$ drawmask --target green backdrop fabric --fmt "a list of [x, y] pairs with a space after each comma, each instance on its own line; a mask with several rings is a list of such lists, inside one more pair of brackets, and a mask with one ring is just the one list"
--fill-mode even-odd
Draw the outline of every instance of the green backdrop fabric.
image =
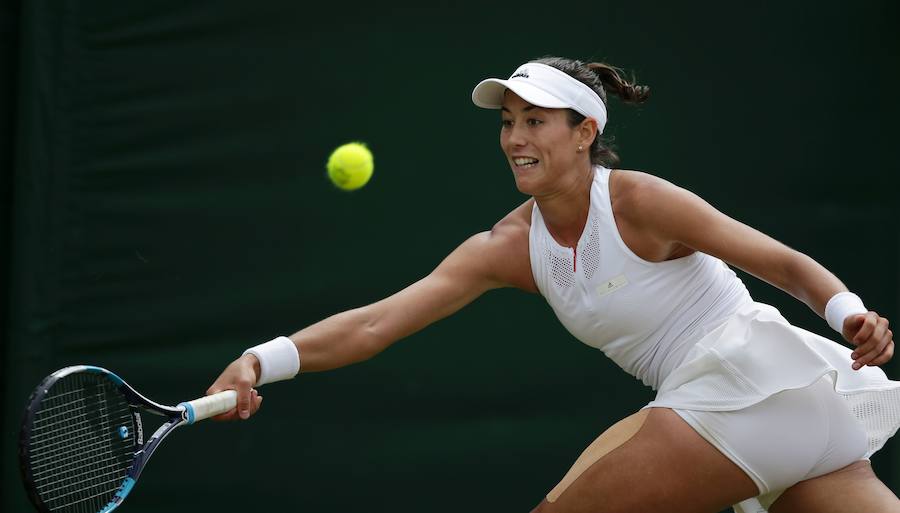
[[[900, 319], [900, 207], [897, 200], [898, 76], [898, 6], [892, 2], [792, 2], [769, 7], [703, 2], [677, 3], [494, 4], [443, 2], [412, 6], [330, 3], [313, 6], [285, 0], [194, 2], [163, 0], [139, 2], [33, 0], [22, 4], [15, 79], [17, 94], [8, 326], [4, 378], [3, 511], [28, 511], [17, 470], [14, 442], [27, 393], [46, 374], [67, 364], [90, 363], [113, 369], [149, 397], [168, 404], [201, 395], [223, 367], [248, 346], [288, 333], [334, 313], [382, 298], [425, 275], [470, 234], [484, 231], [526, 198], [516, 191], [498, 144], [499, 114], [472, 106], [470, 90], [482, 77], [507, 77], [522, 61], [548, 54], [609, 62], [631, 71], [653, 91], [649, 103], [637, 108], [612, 100], [608, 130], [623, 158], [622, 167], [651, 172], [693, 190], [723, 211], [822, 261], [876, 310]], [[459, 313], [397, 344], [372, 361], [263, 388], [264, 410], [249, 423], [206, 423], [174, 434], [150, 464], [126, 506], [128, 512], [158, 511], [175, 496], [187, 502], [177, 510], [390, 511], [530, 511], [599, 432], [652, 399], [652, 392], [564, 331], [540, 297], [503, 289], [490, 293]], [[332, 148], [352, 140], [365, 141], [375, 152], [376, 171], [370, 184], [355, 193], [338, 192], [325, 178], [324, 163]], [[743, 274], [755, 299], [773, 304], [799, 325], [829, 337], [829, 328], [800, 302]], [[877, 472], [896, 491], [900, 490], [900, 450], [893, 441], [873, 459]], [[895, 362], [885, 370], [900, 379]]]
[[[0, 252], [0, 290], [7, 291], [9, 287], [10, 263], [9, 255], [11, 200], [12, 172], [14, 164], [13, 152], [16, 97], [16, 82], [18, 66], [18, 2], [11, 1], [0, 4], [0, 73], [4, 78], [0, 80], [0, 234], [6, 242]], [[5, 328], [7, 324], [8, 312], [7, 303], [9, 294], [4, 294], [0, 302], [0, 326], [4, 326], [4, 333], [0, 340], [6, 340]], [[7, 346], [4, 342], [0, 352]]]
[[[9, 406], [7, 390], [11, 379], [5, 373], [9, 367], [10, 356], [8, 323], [10, 313], [9, 302], [11, 298], [10, 290], [11, 266], [11, 237], [12, 189], [14, 160], [13, 156], [18, 67], [19, 22], [19, 7], [17, 1], [0, 3], [0, 139], [0, 235], [5, 244], [0, 245], [0, 290], [4, 291], [0, 303], [0, 325], [3, 331], [0, 335], [0, 368], [4, 373], [4, 378], [0, 382], [0, 389], [4, 406], [0, 414], [5, 442], [0, 457], [0, 475], [6, 478], [5, 468], [13, 468], [14, 460], [8, 459], [14, 454], [15, 440], [13, 424], [8, 420], [18, 415], [19, 406]], [[2, 496], [17, 495], [22, 492], [11, 493], [12, 487], [3, 486]], [[8, 510], [6, 501], [1, 506]]]

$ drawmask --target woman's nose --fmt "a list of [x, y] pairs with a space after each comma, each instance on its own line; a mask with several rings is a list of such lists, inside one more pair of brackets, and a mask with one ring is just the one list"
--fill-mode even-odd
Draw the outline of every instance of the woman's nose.
[[514, 125], [510, 130], [509, 137], [509, 143], [514, 146], [523, 146], [526, 142], [525, 135], [522, 129]]

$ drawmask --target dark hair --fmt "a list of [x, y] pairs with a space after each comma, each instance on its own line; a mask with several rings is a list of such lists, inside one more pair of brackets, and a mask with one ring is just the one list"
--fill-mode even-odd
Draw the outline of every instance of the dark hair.
[[[647, 100], [650, 92], [649, 87], [635, 84], [633, 75], [629, 81], [622, 77], [626, 74], [622, 70], [608, 64], [595, 62], [589, 63], [561, 57], [546, 56], [533, 61], [553, 67], [564, 72], [588, 86], [595, 91], [604, 103], [608, 105], [607, 96], [607, 90], [617, 96], [626, 103], [639, 104]], [[620, 161], [618, 154], [612, 149], [611, 141], [598, 135], [592, 144], [590, 150], [591, 163], [611, 167], [618, 165]], [[569, 125], [575, 127], [584, 120], [585, 116], [569, 108]]]

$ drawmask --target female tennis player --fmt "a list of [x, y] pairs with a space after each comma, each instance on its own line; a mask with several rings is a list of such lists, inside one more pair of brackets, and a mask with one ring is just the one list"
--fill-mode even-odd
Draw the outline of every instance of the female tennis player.
[[[487, 231], [467, 239], [429, 275], [386, 299], [330, 317], [293, 334], [252, 347], [227, 367], [207, 392], [237, 389], [239, 407], [221, 418], [249, 418], [262, 402], [253, 387], [304, 373], [332, 369], [371, 358], [398, 340], [453, 313], [490, 289], [512, 287], [542, 294], [565, 327], [583, 342], [599, 349], [627, 371], [658, 391], [656, 398], [639, 413], [614, 427], [586, 449], [560, 484], [533, 511], [546, 513], [655, 511], [713, 513], [737, 502], [736, 510], [754, 513], [766, 506], [772, 513], [900, 512], [900, 501], [874, 474], [867, 460], [900, 426], [900, 383], [889, 380], [878, 366], [891, 359], [895, 346], [886, 319], [871, 311], [832, 274], [814, 260], [725, 215], [689, 191], [643, 172], [613, 169], [619, 159], [600, 138], [607, 121], [607, 91], [632, 104], [646, 100], [649, 89], [627, 82], [615, 67], [560, 58], [544, 58], [521, 65], [508, 80], [484, 79], [471, 95], [479, 107], [501, 110], [500, 142], [519, 190], [530, 198]], [[727, 262], [793, 295], [827, 320], [852, 349], [789, 324], [774, 307], [754, 302]]]

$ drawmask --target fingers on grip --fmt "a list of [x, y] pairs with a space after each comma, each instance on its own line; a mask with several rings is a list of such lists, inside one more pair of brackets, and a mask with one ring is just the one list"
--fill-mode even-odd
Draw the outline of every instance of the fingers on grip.
[[249, 418], [250, 414], [250, 401], [251, 393], [248, 389], [239, 391], [239, 395], [237, 407], [238, 414], [241, 419], [245, 419]]

